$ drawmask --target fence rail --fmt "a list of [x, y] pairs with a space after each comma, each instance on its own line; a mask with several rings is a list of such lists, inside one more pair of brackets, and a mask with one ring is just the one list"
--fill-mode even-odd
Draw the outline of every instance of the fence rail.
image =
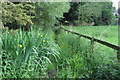
[[72, 31], [66, 29], [62, 27], [59, 28], [61, 29], [68, 32], [69, 33], [75, 34], [81, 37], [87, 38], [87, 39], [91, 40], [92, 47], [93, 45], [94, 47], [94, 42], [97, 42], [104, 45], [116, 50], [117, 50], [117, 57], [120, 61], [120, 46], [118, 46], [114, 44], [108, 43], [110, 42], [103, 41], [99, 39], [85, 35]]

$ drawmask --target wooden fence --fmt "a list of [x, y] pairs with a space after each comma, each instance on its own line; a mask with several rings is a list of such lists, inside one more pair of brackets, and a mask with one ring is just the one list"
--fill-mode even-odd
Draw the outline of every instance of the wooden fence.
[[101, 39], [96, 39], [96, 38], [85, 35], [72, 31], [66, 29], [62, 27], [59, 28], [61, 29], [68, 32], [69, 33], [70, 33], [80, 36], [78, 37], [83, 37], [87, 39], [91, 40], [91, 46], [92, 50], [91, 48], [92, 51], [94, 47], [94, 42], [97, 42], [101, 44], [109, 47], [116, 50], [117, 52], [117, 57], [119, 61], [120, 59], [120, 46], [115, 45], [105, 41], [99, 40]]

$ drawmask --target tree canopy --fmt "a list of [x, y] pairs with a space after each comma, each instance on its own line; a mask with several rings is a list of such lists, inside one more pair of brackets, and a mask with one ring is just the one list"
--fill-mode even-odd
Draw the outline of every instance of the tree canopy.
[[36, 23], [40, 25], [44, 26], [44, 28], [52, 27], [52, 26], [59, 21], [56, 20], [60, 18], [63, 17], [63, 13], [68, 12], [69, 8], [70, 8], [69, 3], [70, 2], [58, 2], [60, 3], [56, 2], [51, 3], [53, 2], [40, 2], [42, 3], [38, 3], [37, 2], [35, 11], [36, 13]]
[[95, 3], [91, 2], [74, 2], [70, 3], [70, 5], [71, 7], [69, 11], [65, 16], [64, 14], [65, 18], [62, 20], [66, 20], [73, 23], [74, 24], [80, 25], [80, 24], [84, 23], [88, 23], [95, 22], [95, 25], [108, 25], [112, 23], [110, 22], [112, 22], [114, 18], [113, 13], [114, 8], [112, 6], [112, 2], [103, 2], [105, 3], [99, 2], [93, 2]]
[[3, 2], [2, 5], [2, 19], [4, 26], [10, 27], [8, 28], [11, 29], [16, 29], [21, 27], [24, 28], [29, 28], [30, 25], [38, 25], [42, 28], [45, 29], [51, 27], [52, 27], [60, 22], [64, 23], [66, 21], [73, 24], [74, 25], [81, 25], [87, 23], [89, 24], [93, 22], [96, 24], [94, 25], [108, 25], [112, 24], [114, 20], [113, 21], [114, 17], [113, 12], [114, 8], [112, 6], [112, 2], [108, 2], [104, 3], [100, 2], [65, 2], [37, 2], [33, 3], [27, 2], [18, 2], [20, 3], [12, 2]]
[[3, 22], [4, 26], [6, 26], [10, 28], [17, 29], [15, 28], [26, 27], [29, 23], [30, 25], [32, 24], [36, 24], [34, 25], [39, 24], [40, 26], [44, 26], [44, 28], [53, 26], [57, 21], [57, 20], [59, 17], [63, 17], [63, 13], [68, 11], [70, 7], [69, 4], [70, 3], [61, 3], [53, 2], [55, 3], [49, 2], [44, 2], [30, 3], [22, 2], [20, 3], [4, 2], [2, 6], [3, 6], [2, 9], [3, 12], [2, 13]]

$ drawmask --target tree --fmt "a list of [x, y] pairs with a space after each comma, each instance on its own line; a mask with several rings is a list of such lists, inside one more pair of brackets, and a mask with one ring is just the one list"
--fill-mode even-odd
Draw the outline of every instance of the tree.
[[107, 2], [103, 3], [100, 3], [102, 11], [101, 10], [101, 15], [97, 17], [94, 17], [95, 26], [96, 25], [109, 25], [114, 24], [115, 20], [115, 16], [113, 15], [114, 9], [113, 5], [112, 7], [112, 2]]
[[98, 4], [100, 3], [95, 2], [97, 3], [93, 2], [95, 3], [91, 2], [87, 2], [83, 4], [80, 3], [79, 6], [79, 10], [78, 15], [79, 13], [79, 18], [78, 19], [80, 24], [85, 23], [83, 22], [90, 23], [94, 22], [94, 18], [92, 17], [97, 17], [101, 15], [101, 7], [100, 9], [101, 5]]
[[53, 25], [55, 24], [58, 22], [57, 19], [60, 19], [58, 18], [63, 17], [63, 13], [67, 12], [68, 11], [70, 7], [68, 2], [58, 2], [60, 3], [56, 2], [38, 2], [37, 4], [36, 2], [36, 6], [35, 10], [36, 14], [36, 18], [35, 21], [36, 19], [36, 24], [39, 25], [43, 26], [44, 29], [51, 27], [55, 26]]
[[114, 18], [113, 14], [113, 10], [114, 10], [112, 6], [112, 2], [108, 2], [104, 3], [96, 2], [92, 3], [94, 2], [74, 2], [70, 3], [71, 8], [70, 8], [69, 12], [64, 15], [65, 18], [62, 20], [66, 21], [66, 20], [74, 24], [75, 25], [82, 25], [84, 23], [90, 23], [95, 22], [96, 25], [106, 25], [111, 24], [111, 20], [112, 22]]

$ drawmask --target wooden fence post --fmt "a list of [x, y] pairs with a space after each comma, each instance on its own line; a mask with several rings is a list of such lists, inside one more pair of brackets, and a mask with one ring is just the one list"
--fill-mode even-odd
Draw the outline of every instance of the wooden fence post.
[[90, 49], [92, 53], [94, 49], [94, 37], [92, 37], [91, 42], [91, 48]]
[[119, 50], [117, 52], [117, 59], [120, 60], [120, 47], [119, 45]]
[[78, 35], [78, 36], [80, 40], [82, 36], [80, 35]]
[[70, 34], [70, 31], [68, 31], [68, 34]]

